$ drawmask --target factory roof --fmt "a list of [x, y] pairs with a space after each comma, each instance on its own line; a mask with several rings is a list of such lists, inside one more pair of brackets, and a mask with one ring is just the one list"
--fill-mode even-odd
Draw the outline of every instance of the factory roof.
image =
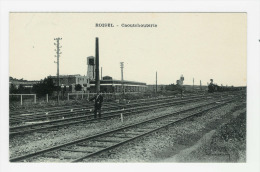
[[[142, 82], [130, 81], [124, 80], [123, 82], [120, 80], [100, 80], [100, 84], [123, 84], [121, 83], [130, 85], [132, 84], [133, 85], [145, 85], [147, 84]], [[95, 84], [95, 81], [90, 81], [90, 84]]]
[[[80, 74], [76, 74], [74, 75], [59, 75], [59, 78], [63, 78], [74, 77], [88, 77], [86, 76], [81, 76]], [[48, 78], [57, 78], [57, 76], [48, 76]]]

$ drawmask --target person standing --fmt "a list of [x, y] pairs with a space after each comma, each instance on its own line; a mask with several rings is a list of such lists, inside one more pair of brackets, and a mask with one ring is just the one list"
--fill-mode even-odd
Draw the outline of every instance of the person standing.
[[94, 100], [95, 101], [94, 106], [94, 117], [96, 120], [97, 116], [97, 112], [99, 114], [99, 118], [101, 118], [101, 109], [103, 100], [103, 96], [99, 93], [96, 93], [98, 94], [89, 100], [92, 101]]

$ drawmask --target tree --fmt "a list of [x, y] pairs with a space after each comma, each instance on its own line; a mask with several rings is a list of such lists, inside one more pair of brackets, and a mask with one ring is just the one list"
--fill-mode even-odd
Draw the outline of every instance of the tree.
[[75, 90], [77, 91], [81, 91], [82, 89], [82, 85], [78, 84], [76, 85], [75, 86]]
[[44, 80], [39, 83], [33, 85], [33, 92], [39, 95], [39, 96], [43, 96], [47, 94], [51, 95], [55, 89], [54, 83], [53, 82], [51, 78], [45, 78]]
[[18, 90], [14, 84], [11, 84], [9, 89], [9, 93], [12, 94], [17, 94], [18, 92]]
[[176, 85], [172, 84], [168, 85], [164, 88], [168, 91], [175, 91], [176, 89]]
[[65, 85], [63, 88], [63, 92], [66, 92], [67, 89]]
[[182, 87], [184, 86], [171, 84], [169, 85], [168, 85], [164, 88], [168, 91], [181, 91], [179, 92], [183, 91], [184, 88]]
[[22, 94], [24, 92], [25, 88], [21, 83], [18, 88], [18, 93]]

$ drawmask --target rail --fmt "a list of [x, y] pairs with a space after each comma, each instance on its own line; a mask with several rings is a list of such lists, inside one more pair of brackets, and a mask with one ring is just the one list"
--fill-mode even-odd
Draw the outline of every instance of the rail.
[[[69, 162], [78, 162], [82, 160], [112, 149], [129, 142], [133, 140], [154, 132], [174, 124], [210, 111], [211, 110], [218, 108], [232, 101], [232, 98], [218, 104], [215, 102], [208, 103], [203, 106], [198, 106], [191, 108], [175, 112], [162, 115], [132, 124], [131, 124], [101, 133], [92, 135], [87, 137], [78, 139], [73, 141], [40, 150], [39, 151], [16, 157], [10, 158], [10, 162], [20, 162], [30, 158], [40, 158], [38, 157], [46, 158], [51, 157], [56, 154], [52, 154], [54, 151], [58, 151], [62, 154], [63, 151], [72, 152], [78, 152], [81, 154], [74, 158], [69, 157]], [[83, 150], [77, 149], [80, 147], [89, 147], [87, 148], [96, 147], [101, 147], [96, 150], [94, 149], [90, 151], [88, 150]], [[112, 145], [105, 145], [106, 141], [112, 143]], [[120, 141], [115, 141], [116, 138], [124, 138]], [[102, 143], [102, 146], [97, 146], [97, 142]], [[56, 158], [60, 159], [62, 157], [57, 154]], [[91, 142], [95, 142], [95, 145], [91, 145]], [[204, 107], [206, 109], [199, 109]], [[210, 105], [210, 107], [205, 107]], [[186, 112], [192, 112], [190, 113]]]

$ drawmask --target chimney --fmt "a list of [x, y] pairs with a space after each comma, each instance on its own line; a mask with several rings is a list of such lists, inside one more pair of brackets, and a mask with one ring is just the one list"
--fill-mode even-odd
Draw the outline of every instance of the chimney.
[[100, 89], [100, 85], [99, 74], [99, 46], [98, 37], [96, 37], [96, 47], [95, 51], [96, 63], [96, 73], [95, 80], [96, 84], [95, 82], [96, 86], [96, 93], [99, 93]]

